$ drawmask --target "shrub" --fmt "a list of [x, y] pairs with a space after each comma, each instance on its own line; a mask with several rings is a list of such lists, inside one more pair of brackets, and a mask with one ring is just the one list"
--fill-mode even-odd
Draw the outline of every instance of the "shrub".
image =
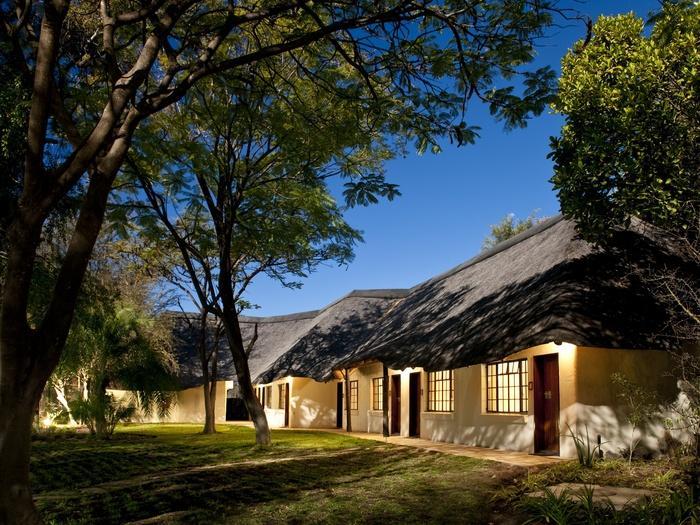
[[71, 410], [76, 420], [87, 426], [91, 434], [101, 438], [108, 438], [112, 435], [117, 424], [124, 421], [131, 419], [135, 413], [136, 409], [133, 405], [125, 405], [115, 400], [110, 394], [95, 398], [79, 399], [71, 403]]
[[[628, 421], [632, 427], [628, 452], [628, 458], [631, 463], [635, 449], [641, 440], [641, 432], [645, 424], [658, 413], [658, 403], [653, 393], [649, 391], [644, 387], [635, 383], [620, 373], [615, 373], [611, 375], [611, 382], [618, 388], [618, 397], [625, 403], [627, 410], [626, 414]], [[640, 430], [640, 437], [636, 437], [636, 430]]]

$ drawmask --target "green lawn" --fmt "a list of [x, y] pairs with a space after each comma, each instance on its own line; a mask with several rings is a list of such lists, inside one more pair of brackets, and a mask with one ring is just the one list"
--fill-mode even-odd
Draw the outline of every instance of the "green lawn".
[[494, 514], [491, 495], [525, 472], [499, 464], [394, 446], [322, 432], [273, 431], [274, 446], [264, 449], [253, 446], [254, 436], [251, 428], [221, 425], [217, 436], [201, 436], [199, 425], [134, 425], [122, 427], [110, 442], [98, 442], [84, 435], [64, 435], [33, 441], [32, 474], [36, 503], [48, 523], [124, 523], [158, 517], [151, 523], [425, 523], [430, 522], [501, 523], [506, 516]]

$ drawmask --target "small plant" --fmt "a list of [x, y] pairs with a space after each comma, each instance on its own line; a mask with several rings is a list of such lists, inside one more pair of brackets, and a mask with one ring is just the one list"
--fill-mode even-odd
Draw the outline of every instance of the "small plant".
[[[615, 373], [611, 375], [611, 382], [618, 388], [618, 397], [627, 405], [627, 419], [632, 427], [628, 453], [628, 459], [631, 464], [634, 452], [642, 439], [641, 432], [645, 424], [658, 413], [658, 403], [653, 393], [647, 390], [642, 386], [635, 383], [620, 373]], [[638, 429], [641, 436], [637, 437]]]
[[580, 435], [574, 433], [570, 425], [567, 423], [567, 428], [569, 432], [569, 436], [573, 439], [576, 448], [578, 461], [580, 465], [588, 468], [592, 467], [596, 459], [600, 454], [603, 443], [596, 444], [592, 447], [587, 425], [585, 427], [585, 439]]
[[542, 497], [527, 497], [518, 505], [529, 514], [530, 517], [524, 524], [544, 523], [558, 525], [566, 525], [572, 523], [577, 523], [578, 504], [570, 498], [571, 494], [567, 489], [562, 490], [557, 494], [549, 488], [544, 488], [542, 492]]
[[673, 492], [669, 497], [661, 508], [661, 514], [659, 523], [666, 525], [696, 525], [700, 523], [700, 506], [694, 500], [691, 488], [691, 490]]

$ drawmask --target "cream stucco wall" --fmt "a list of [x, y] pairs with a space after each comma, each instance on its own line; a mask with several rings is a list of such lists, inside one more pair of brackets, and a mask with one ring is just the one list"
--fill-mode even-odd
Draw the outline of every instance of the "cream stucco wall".
[[[608, 453], [617, 453], [628, 441], [630, 430], [624, 419], [624, 413], [610, 380], [610, 375], [618, 370], [634, 381], [659, 392], [662, 399], [672, 399], [676, 394], [674, 382], [667, 375], [671, 365], [668, 353], [650, 350], [637, 351], [578, 347], [567, 343], [558, 344], [548, 343], [520, 351], [509, 356], [507, 360], [528, 359], [528, 381], [534, 381], [534, 357], [546, 354], [558, 353], [560, 415], [559, 419], [560, 453], [561, 457], [575, 457], [575, 446], [567, 430], [567, 424], [578, 433], [585, 433], [586, 425], [591, 439], [594, 443], [599, 433], [606, 444], [603, 449]], [[534, 435], [535, 431], [533, 391], [529, 391], [528, 413], [524, 414], [493, 414], [486, 411], [485, 364], [455, 369], [454, 374], [455, 399], [453, 412], [428, 412], [426, 408], [427, 374], [423, 373], [421, 379], [420, 414], [420, 436], [426, 439], [534, 453]], [[372, 411], [372, 379], [383, 375], [380, 363], [370, 363], [351, 370], [350, 379], [358, 381], [358, 410], [352, 410], [352, 426], [354, 431], [382, 433], [382, 411]], [[409, 436], [409, 377], [411, 372], [422, 371], [416, 368], [401, 371], [389, 370], [389, 375], [401, 374], [401, 436]], [[646, 429], [643, 444], [652, 451], [658, 449], [665, 432], [661, 417]], [[326, 401], [328, 410], [334, 412], [335, 402], [335, 386], [328, 390]], [[310, 380], [305, 380], [311, 385], [321, 385]], [[296, 421], [296, 426], [304, 426], [304, 422]], [[343, 410], [343, 427], [347, 426]]]
[[[507, 360], [528, 359], [528, 381], [534, 378], [534, 356], [558, 353], [560, 410], [559, 424], [561, 457], [575, 457], [575, 446], [567, 431], [568, 424], [580, 435], [587, 430], [593, 442], [600, 434], [606, 453], [618, 453], [629, 441], [631, 429], [627, 423], [616, 390], [610, 381], [611, 374], [619, 371], [633, 381], [659, 393], [659, 399], [663, 402], [673, 399], [677, 394], [675, 383], [668, 373], [672, 366], [670, 356], [665, 352], [649, 350], [625, 350], [579, 347], [566, 343], [559, 344], [549, 343], [520, 351], [509, 356]], [[494, 414], [486, 412], [485, 365], [475, 365], [454, 370], [454, 412], [430, 412], [426, 411], [427, 373], [421, 373], [420, 418], [420, 437], [425, 439], [528, 452], [534, 452], [534, 413], [533, 390], [529, 391], [528, 413], [524, 414]], [[265, 410], [271, 428], [284, 427], [284, 409], [279, 408], [279, 384], [288, 383], [290, 392], [289, 426], [293, 428], [336, 428], [337, 379], [323, 383], [308, 378], [288, 377], [260, 387], [271, 386], [271, 403]], [[358, 408], [351, 413], [353, 431], [381, 433], [383, 412], [372, 410], [372, 379], [382, 377], [382, 364], [369, 363], [350, 370], [350, 381], [358, 381]], [[179, 391], [170, 414], [161, 420], [155, 415], [140, 418], [144, 421], [183, 422], [203, 422], [204, 417], [202, 388], [198, 387]], [[389, 375], [401, 374], [401, 436], [409, 436], [409, 375], [422, 369], [389, 370]], [[663, 414], [644, 429], [642, 444], [651, 451], [662, 447], [665, 433]], [[227, 382], [217, 382], [217, 421], [225, 422]], [[118, 398], [127, 396], [129, 392], [111, 391]], [[346, 427], [346, 412], [343, 408], [343, 427]]]
[[[433, 440], [527, 452], [534, 452], [534, 403], [529, 399], [527, 414], [495, 414], [486, 412], [485, 365], [476, 365], [456, 369], [454, 375], [455, 399], [454, 412], [425, 412], [425, 398], [422, 396], [421, 437]], [[528, 359], [528, 380], [533, 381], [534, 372], [533, 365], [535, 356], [553, 353], [557, 353], [559, 357], [559, 366], [560, 428], [566, 428], [566, 422], [572, 417], [572, 410], [575, 404], [576, 347], [566, 344], [559, 345], [547, 344], [530, 348], [508, 356], [508, 360]], [[560, 442], [561, 456], [570, 456], [576, 453], [570, 438], [561, 437]], [[427, 374], [423, 374], [423, 395], [427, 389]], [[532, 398], [532, 390], [528, 396]]]
[[290, 392], [290, 425], [295, 428], [336, 428], [336, 419], [337, 387], [335, 381], [323, 382], [318, 382], [308, 378], [297, 378], [292, 378], [292, 384]]
[[[671, 415], [664, 412], [663, 406], [674, 400], [678, 394], [675, 381], [669, 372], [673, 369], [672, 357], [668, 352], [649, 350], [630, 350], [578, 347], [576, 354], [577, 365], [575, 418], [571, 424], [581, 434], [585, 434], [586, 428], [594, 441], [600, 434], [604, 452], [616, 454], [628, 446], [633, 432], [625, 417], [625, 411], [618, 398], [618, 391], [609, 379], [614, 372], [619, 372], [637, 384], [657, 393], [659, 405], [659, 415], [647, 423], [641, 431], [637, 431], [636, 435], [641, 438], [641, 445], [652, 451], [663, 449], [665, 438], [668, 432], [664, 422]], [[675, 431], [671, 433], [675, 439], [686, 437]]]
[[[204, 413], [204, 398], [202, 386], [176, 391], [174, 401], [167, 416], [161, 418], [155, 413], [148, 415], [139, 412], [135, 419], [140, 422], [187, 423], [203, 423], [205, 418]], [[226, 395], [227, 381], [218, 381], [216, 388], [216, 405], [215, 410], [217, 422], [225, 422], [226, 410]], [[131, 392], [122, 390], [111, 389], [107, 391], [117, 399], [128, 403], [131, 399]]]
[[280, 428], [285, 426], [284, 416], [285, 410], [279, 408], [279, 385], [287, 383], [290, 389], [289, 426], [293, 428], [336, 428], [336, 382], [332, 381], [324, 383], [305, 378], [295, 377], [287, 377], [265, 385], [256, 385], [256, 388], [270, 386], [272, 387], [271, 406], [265, 408], [269, 426], [273, 428]]

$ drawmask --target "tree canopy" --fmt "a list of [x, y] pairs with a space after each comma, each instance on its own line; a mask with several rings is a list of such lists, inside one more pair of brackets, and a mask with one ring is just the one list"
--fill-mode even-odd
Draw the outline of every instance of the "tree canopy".
[[552, 179], [565, 215], [575, 219], [582, 234], [591, 240], [602, 241], [614, 227], [628, 226], [633, 216], [675, 233], [697, 232], [700, 206], [700, 159], [697, 148], [700, 138], [700, 47], [700, 7], [666, 2], [661, 12], [654, 18], [650, 34], [646, 34], [644, 21], [633, 14], [601, 18], [594, 24], [590, 40], [577, 43], [563, 60], [558, 96], [552, 107], [566, 118], [560, 136], [551, 140], [555, 174]]
[[534, 211], [527, 217], [519, 220], [514, 213], [509, 213], [498, 223], [490, 226], [490, 233], [484, 240], [482, 246], [483, 251], [490, 249], [498, 244], [519, 234], [527, 230], [539, 222], [544, 219], [536, 217], [538, 212]]

